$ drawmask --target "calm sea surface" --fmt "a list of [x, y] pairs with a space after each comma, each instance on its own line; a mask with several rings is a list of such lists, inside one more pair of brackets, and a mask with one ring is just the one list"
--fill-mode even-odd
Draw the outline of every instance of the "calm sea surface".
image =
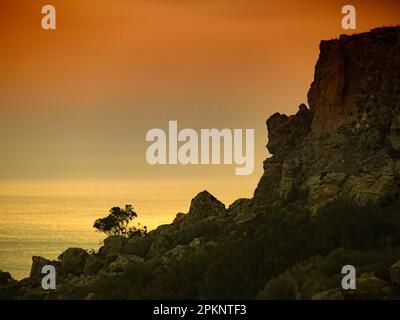
[[79, 247], [87, 249], [97, 249], [105, 236], [95, 231], [92, 226], [95, 219], [105, 216], [111, 207], [132, 204], [139, 217], [136, 221], [152, 229], [161, 224], [170, 223], [178, 212], [187, 212], [192, 198], [200, 191], [207, 189], [227, 206], [236, 199], [242, 197], [250, 197], [252, 193], [252, 188], [246, 188], [239, 183], [228, 181], [213, 183], [205, 181], [181, 181], [65, 181], [61, 182], [49, 181], [45, 182], [25, 181], [0, 181], [0, 269], [10, 272], [14, 278], [21, 279], [29, 275], [32, 256], [36, 255], [55, 260], [61, 252], [70, 247]]

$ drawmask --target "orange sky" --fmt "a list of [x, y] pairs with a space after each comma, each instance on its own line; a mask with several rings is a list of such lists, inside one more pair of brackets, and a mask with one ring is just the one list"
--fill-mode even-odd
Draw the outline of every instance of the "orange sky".
[[[204, 128], [256, 128], [256, 168], [253, 177], [241, 178], [244, 183], [249, 179], [257, 180], [262, 171], [262, 160], [267, 156], [265, 119], [275, 112], [293, 114], [300, 103], [306, 102], [306, 95], [313, 76], [320, 40], [335, 38], [345, 31], [341, 29], [341, 7], [348, 3], [344, 1], [201, 0], [53, 0], [45, 1], [23, 0], [10, 0], [0, 2], [0, 71], [0, 143], [2, 155], [0, 159], [0, 178], [38, 179], [47, 178], [153, 178], [158, 176], [187, 178], [209, 176], [211, 180], [234, 176], [234, 166], [176, 166], [154, 167], [147, 165], [145, 158], [145, 133], [152, 128], [161, 127], [166, 129], [169, 120], [178, 120], [179, 127]], [[362, 1], [350, 1], [357, 9], [357, 33], [375, 27], [400, 23], [400, 0]], [[52, 3], [57, 9], [57, 31], [43, 31], [41, 27], [41, 6]]]

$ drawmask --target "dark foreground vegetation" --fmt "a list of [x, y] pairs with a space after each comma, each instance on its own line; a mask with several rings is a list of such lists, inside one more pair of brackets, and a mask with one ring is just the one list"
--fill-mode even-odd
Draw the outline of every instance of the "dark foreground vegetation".
[[[399, 268], [393, 266], [400, 258], [400, 200], [385, 206], [356, 207], [350, 203], [337, 201], [327, 204], [314, 215], [300, 205], [298, 199], [293, 202], [288, 201], [283, 207], [260, 210], [244, 219], [236, 209], [243, 206], [248, 201], [243, 199], [224, 211], [219, 201], [205, 191], [193, 199], [191, 210], [188, 215], [178, 214], [173, 224], [162, 226], [151, 232], [135, 232], [131, 234], [111, 235], [105, 241], [105, 245], [97, 252], [83, 253], [76, 248], [68, 249], [56, 262], [34, 260], [31, 277], [19, 282], [3, 279], [0, 298], [44, 299], [239, 299], [355, 299], [359, 298], [392, 299], [399, 297], [398, 284]], [[45, 263], [53, 263], [57, 268], [59, 276], [57, 290], [47, 293], [40, 288], [38, 266]], [[354, 265], [357, 271], [357, 289], [346, 291], [341, 288], [342, 266]], [[209, 212], [207, 216], [197, 216], [196, 201], [200, 202], [199, 212]], [[71, 256], [68, 250], [76, 250]]]

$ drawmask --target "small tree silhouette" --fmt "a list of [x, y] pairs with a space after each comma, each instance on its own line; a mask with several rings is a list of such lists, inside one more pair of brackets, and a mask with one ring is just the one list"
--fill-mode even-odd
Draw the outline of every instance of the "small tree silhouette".
[[134, 211], [132, 205], [126, 205], [124, 210], [119, 207], [113, 207], [110, 211], [109, 215], [104, 218], [100, 218], [96, 220], [93, 226], [95, 228], [99, 231], [106, 233], [108, 235], [118, 235], [128, 237], [135, 235], [139, 235], [141, 236], [147, 234], [147, 228], [145, 227], [142, 228], [138, 227], [129, 227], [129, 222], [138, 217]]

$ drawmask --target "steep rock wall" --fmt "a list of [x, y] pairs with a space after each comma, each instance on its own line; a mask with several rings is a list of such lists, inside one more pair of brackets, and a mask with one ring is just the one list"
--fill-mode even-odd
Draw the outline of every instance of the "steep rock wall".
[[322, 41], [320, 47], [320, 55], [316, 66], [314, 79], [308, 94], [309, 110], [305, 105], [301, 105], [297, 114], [289, 117], [275, 113], [267, 122], [269, 141], [267, 147], [272, 156], [264, 162], [264, 173], [255, 191], [254, 202], [256, 208], [280, 205], [294, 191], [307, 195], [307, 203], [314, 212], [327, 201], [340, 197], [353, 200], [360, 205], [365, 205], [369, 202], [383, 202], [399, 197], [400, 155], [400, 26], [375, 29], [370, 32], [351, 36], [341, 36], [338, 40]]

